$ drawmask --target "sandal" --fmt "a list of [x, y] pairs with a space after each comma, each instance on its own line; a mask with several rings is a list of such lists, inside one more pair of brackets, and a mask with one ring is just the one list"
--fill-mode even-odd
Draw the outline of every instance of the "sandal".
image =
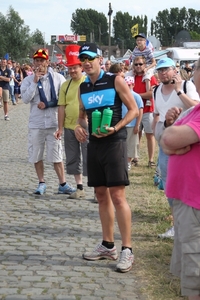
[[151, 167], [156, 167], [156, 164], [154, 162], [150, 161], [148, 163], [148, 167], [153, 168]]
[[132, 158], [131, 164], [135, 166], [138, 166], [138, 160], [134, 158], [133, 160]]

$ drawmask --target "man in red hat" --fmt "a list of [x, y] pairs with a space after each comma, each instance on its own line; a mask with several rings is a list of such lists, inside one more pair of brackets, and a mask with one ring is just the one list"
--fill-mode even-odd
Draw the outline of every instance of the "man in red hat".
[[80, 46], [76, 45], [68, 45], [65, 50], [66, 54], [68, 71], [70, 76], [70, 79], [63, 83], [60, 90], [58, 104], [59, 105], [58, 112], [58, 130], [56, 133], [56, 137], [58, 140], [61, 136], [64, 128], [64, 141], [66, 157], [66, 164], [67, 174], [74, 175], [75, 180], [77, 185], [77, 190], [68, 197], [74, 199], [80, 199], [85, 198], [85, 192], [83, 188], [82, 177], [82, 173], [85, 177], [87, 174], [86, 158], [87, 152], [87, 140], [83, 143], [79, 143], [75, 136], [74, 132], [79, 114], [79, 106], [78, 93], [79, 85], [85, 80], [85, 76], [82, 72], [82, 68], [80, 60], [78, 59], [79, 51]]
[[30, 103], [29, 132], [29, 140], [28, 144], [29, 154], [29, 162], [34, 164], [36, 172], [38, 177], [39, 183], [35, 193], [41, 195], [45, 193], [46, 189], [46, 185], [44, 177], [44, 172], [43, 157], [45, 145], [46, 143], [46, 153], [47, 161], [54, 164], [54, 168], [57, 174], [59, 181], [58, 193], [67, 194], [73, 193], [76, 190], [66, 183], [62, 152], [62, 146], [60, 138], [55, 143], [55, 138], [54, 134], [58, 127], [57, 110], [58, 94], [61, 86], [65, 79], [62, 75], [56, 72], [53, 72], [51, 68], [48, 69], [48, 54], [45, 49], [38, 49], [33, 56], [35, 70], [34, 74], [28, 76], [22, 81], [21, 90], [22, 101], [27, 104]]

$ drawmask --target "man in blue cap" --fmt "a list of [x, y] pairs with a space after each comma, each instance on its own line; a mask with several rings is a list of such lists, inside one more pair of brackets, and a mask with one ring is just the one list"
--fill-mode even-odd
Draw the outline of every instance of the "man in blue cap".
[[[84, 259], [93, 261], [103, 259], [117, 260], [118, 256], [116, 247], [114, 241], [114, 219], [115, 213], [121, 235], [122, 243], [119, 262], [116, 266], [117, 271], [125, 273], [131, 270], [134, 259], [132, 248], [131, 235], [131, 211], [125, 195], [125, 186], [129, 185], [128, 174], [126, 138], [127, 133], [125, 126], [133, 119], [138, 116], [138, 109], [130, 90], [122, 77], [114, 74], [104, 72], [101, 68], [101, 52], [97, 45], [92, 43], [86, 43], [79, 49], [79, 58], [82, 64], [83, 69], [87, 75], [86, 80], [80, 84], [79, 93], [79, 116], [78, 123], [75, 128], [75, 134], [78, 141], [82, 143], [87, 140], [89, 130], [89, 141], [87, 151], [88, 186], [94, 187], [98, 201], [99, 207], [99, 212], [102, 228], [102, 242], [97, 245], [93, 250], [83, 254]], [[110, 128], [106, 127], [107, 132], [103, 133], [99, 130], [97, 134], [92, 131], [92, 114], [97, 109], [103, 114], [104, 109], [109, 107], [113, 112]], [[127, 107], [127, 112], [122, 119], [122, 103]]]
[[[156, 68], [158, 75], [158, 77], [161, 83], [153, 94], [154, 94], [155, 109], [154, 110], [154, 122], [153, 126], [156, 132], [159, 130], [156, 128], [162, 124], [163, 128], [168, 127], [168, 125], [165, 120], [165, 116], [168, 110], [174, 107], [178, 107], [180, 110], [180, 115], [186, 110], [192, 106], [196, 106], [199, 102], [199, 96], [197, 92], [194, 84], [190, 81], [186, 81], [182, 80], [181, 76], [177, 72], [176, 67], [174, 61], [170, 58], [166, 57], [158, 61]], [[167, 174], [167, 168], [168, 160], [169, 156], [164, 153], [162, 147], [159, 147], [159, 165], [164, 188], [165, 189]], [[164, 233], [159, 235], [160, 238], [174, 238], [174, 226], [173, 226]], [[173, 199], [169, 198], [168, 197], [168, 201], [173, 215]], [[160, 135], [155, 135], [158, 142], [160, 142]]]

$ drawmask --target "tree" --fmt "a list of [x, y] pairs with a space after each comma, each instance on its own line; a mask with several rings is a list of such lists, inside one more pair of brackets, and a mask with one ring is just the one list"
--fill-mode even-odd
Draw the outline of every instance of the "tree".
[[7, 52], [11, 58], [20, 61], [24, 61], [27, 57], [33, 44], [44, 45], [45, 43], [42, 33], [37, 29], [31, 35], [29, 27], [24, 24], [24, 20], [22, 20], [17, 12], [10, 5], [8, 12], [6, 16], [3, 16], [0, 12], [0, 57], [3, 57]]
[[0, 20], [1, 24], [0, 29], [0, 34], [2, 41], [3, 45], [0, 49], [1, 50], [0, 55], [3, 56], [7, 53], [14, 59], [18, 60], [21, 58], [25, 58], [29, 52], [31, 44], [30, 30], [28, 26], [25, 25], [23, 20], [22, 20], [17, 12], [10, 6], [9, 10], [6, 16], [7, 17], [4, 17], [0, 16]]
[[7, 51], [4, 37], [4, 34], [5, 30], [4, 32], [5, 24], [6, 20], [4, 16], [0, 13], [0, 57], [3, 57]]
[[117, 43], [119, 42], [120, 48], [122, 48], [122, 40], [123, 42], [123, 46], [126, 48], [133, 49], [135, 45], [135, 40], [132, 36], [131, 31], [132, 26], [133, 26], [138, 23], [139, 31], [144, 33], [147, 34], [147, 17], [146, 15], [143, 19], [143, 16], [139, 17], [140, 16], [134, 17], [130, 16], [128, 12], [124, 13], [121, 12], [121, 11], [116, 13], [116, 15], [113, 19], [113, 26], [114, 38]]
[[43, 35], [41, 31], [38, 30], [40, 29], [36, 29], [32, 34], [31, 36], [32, 40], [33, 45], [34, 44], [41, 45], [45, 45], [45, 41]]
[[176, 35], [182, 30], [186, 30], [190, 32], [195, 32], [200, 35], [200, 11], [196, 11], [193, 9], [188, 9], [188, 12], [185, 7], [184, 7], [180, 9], [177, 7], [176, 8], [172, 8], [168, 10], [159, 11], [156, 17], [156, 21], [151, 20], [151, 34], [156, 36], [161, 42], [162, 46], [166, 46], [173, 45], [176, 39]]
[[107, 19], [103, 13], [98, 13], [97, 11], [90, 9], [78, 9], [72, 14], [71, 29], [74, 34], [81, 35], [86, 35], [86, 41], [90, 41], [100, 43], [108, 43], [108, 30]]
[[132, 22], [132, 17], [128, 14], [130, 13], [122, 13], [120, 10], [119, 13], [118, 11], [113, 19], [113, 30], [115, 43], [118, 44], [120, 49], [122, 49], [122, 53], [125, 49], [129, 48], [132, 49], [133, 47], [133, 40], [131, 32]]
[[197, 33], [196, 31], [192, 31], [191, 30], [190, 35], [192, 39], [193, 40], [200, 40], [200, 33]]

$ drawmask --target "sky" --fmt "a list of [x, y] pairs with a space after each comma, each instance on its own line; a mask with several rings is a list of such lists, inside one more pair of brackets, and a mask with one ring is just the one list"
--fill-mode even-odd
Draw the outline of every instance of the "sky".
[[152, 0], [148, 2], [147, 0], [134, 1], [128, 0], [124, 1], [116, 0], [109, 0], [111, 1], [101, 0], [97, 1], [91, 0], [51, 0], [7, 0], [5, 1], [1, 0], [0, 5], [0, 11], [5, 17], [10, 6], [19, 14], [20, 18], [24, 20], [25, 25], [29, 26], [31, 33], [38, 29], [42, 32], [46, 42], [50, 44], [51, 35], [71, 35], [70, 25], [73, 13], [78, 9], [93, 9], [100, 13], [104, 13], [107, 17], [110, 2], [113, 13], [110, 22], [119, 10], [123, 13], [127, 12], [132, 16], [147, 16], [149, 25], [152, 18], [155, 19], [159, 11], [176, 7], [180, 9], [184, 7], [187, 9], [192, 8], [196, 10], [200, 10], [199, 0], [175, 0], [177, 1], [172, 0], [164, 1]]

